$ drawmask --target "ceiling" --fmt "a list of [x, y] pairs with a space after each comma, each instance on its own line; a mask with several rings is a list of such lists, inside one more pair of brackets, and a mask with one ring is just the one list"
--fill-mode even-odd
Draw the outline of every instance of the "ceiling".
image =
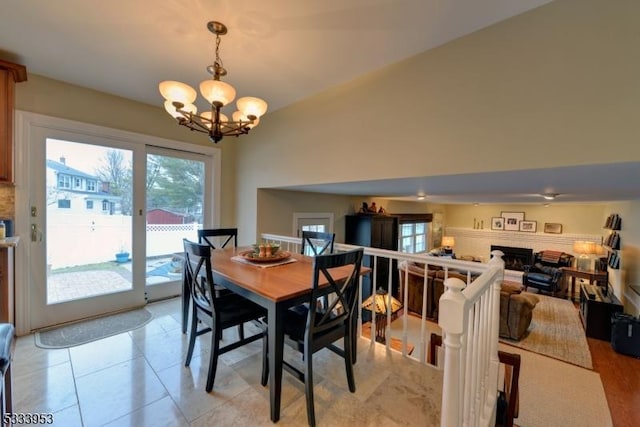
[[[222, 39], [220, 55], [229, 74], [222, 79], [236, 86], [239, 96], [257, 96], [267, 100], [271, 112], [335, 86], [549, 2], [551, 0], [324, 0], [188, 0], [114, 0], [99, 2], [80, 0], [3, 0], [3, 12], [0, 18], [0, 57], [26, 65], [29, 72], [157, 106], [163, 103], [156, 84], [164, 80], [179, 80], [197, 88], [199, 82], [209, 77], [205, 69], [214, 59], [214, 36], [205, 28], [208, 21], [217, 20], [227, 25], [229, 32]], [[637, 198], [638, 194], [620, 183], [638, 182], [640, 165], [617, 164], [606, 167], [563, 168], [541, 171], [507, 172], [469, 176], [408, 178], [375, 182], [296, 187], [301, 190], [348, 194], [399, 197], [425, 192], [430, 201], [458, 203], [482, 202], [505, 203], [531, 202], [532, 195], [546, 191], [561, 193], [566, 201], [617, 200]]]

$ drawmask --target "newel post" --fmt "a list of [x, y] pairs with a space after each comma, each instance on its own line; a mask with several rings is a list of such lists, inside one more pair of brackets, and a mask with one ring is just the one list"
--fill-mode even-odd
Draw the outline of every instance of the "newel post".
[[504, 260], [502, 259], [503, 253], [497, 249], [491, 252], [492, 257], [488, 263], [490, 266], [499, 268], [500, 272], [495, 277], [491, 291], [491, 328], [490, 326], [491, 334], [491, 355], [497, 360], [498, 348], [500, 306], [500, 294], [504, 277]]
[[468, 317], [465, 307], [466, 300], [462, 292], [466, 285], [462, 280], [455, 278], [447, 278], [444, 283], [446, 289], [440, 300], [439, 307], [439, 324], [443, 331], [444, 361], [444, 376], [441, 417], [441, 426], [461, 426], [462, 393], [464, 388], [462, 384], [462, 349], [461, 340]]

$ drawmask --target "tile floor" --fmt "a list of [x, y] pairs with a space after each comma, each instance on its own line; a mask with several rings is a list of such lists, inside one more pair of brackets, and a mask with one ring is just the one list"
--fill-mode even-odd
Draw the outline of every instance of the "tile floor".
[[[13, 366], [14, 384], [14, 412], [53, 413], [56, 426], [66, 427], [119, 426], [270, 426], [268, 389], [260, 386], [261, 342], [256, 342], [223, 355], [220, 360], [214, 390], [210, 393], [204, 392], [209, 350], [209, 334], [200, 337], [190, 368], [184, 367], [183, 362], [188, 338], [180, 332], [179, 298], [146, 306], [154, 315], [153, 320], [139, 329], [68, 349], [43, 349], [35, 346], [33, 335], [18, 338]], [[358, 362], [355, 366], [357, 392], [352, 394], [348, 392], [342, 359], [325, 349], [314, 356], [316, 420], [319, 426], [365, 425], [374, 426], [439, 426], [439, 406], [441, 399], [442, 371], [407, 360], [396, 354], [387, 354], [383, 346], [369, 346], [369, 342], [362, 340], [359, 344]], [[283, 378], [281, 418], [277, 425], [286, 426], [307, 425], [304, 386], [285, 372]], [[291, 361], [301, 362], [297, 353], [287, 352], [285, 357]], [[224, 338], [232, 338], [233, 330], [227, 330]]]

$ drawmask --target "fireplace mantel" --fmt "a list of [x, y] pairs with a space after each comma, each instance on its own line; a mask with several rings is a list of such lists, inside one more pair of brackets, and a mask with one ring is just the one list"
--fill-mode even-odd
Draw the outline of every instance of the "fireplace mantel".
[[536, 252], [543, 250], [553, 250], [562, 251], [573, 255], [573, 243], [577, 240], [593, 241], [597, 244], [601, 244], [601, 234], [565, 234], [535, 233], [511, 231], [502, 231], [456, 227], [446, 227], [445, 235], [454, 237], [456, 241], [454, 251], [458, 256], [469, 255], [479, 257], [486, 262], [490, 257], [490, 246], [495, 245], [528, 248]]
[[[601, 244], [601, 235], [591, 234], [571, 234], [567, 233], [561, 234], [537, 233], [510, 231], [500, 231], [485, 229], [477, 229], [457, 227], [445, 227], [445, 235], [455, 237], [455, 252], [458, 256], [467, 255], [472, 255], [479, 258], [486, 263], [490, 258], [490, 249], [491, 245], [518, 247], [532, 249], [534, 253], [543, 250], [553, 250], [562, 251], [573, 255], [573, 244], [575, 240], [590, 241]], [[505, 281], [521, 282], [523, 273], [519, 271], [505, 270]]]

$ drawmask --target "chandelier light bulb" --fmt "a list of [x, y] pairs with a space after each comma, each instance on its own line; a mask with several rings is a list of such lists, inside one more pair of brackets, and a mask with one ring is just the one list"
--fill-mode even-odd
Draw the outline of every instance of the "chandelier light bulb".
[[267, 103], [260, 98], [252, 97], [244, 97], [238, 99], [236, 103], [239, 111], [241, 112], [247, 117], [252, 115], [258, 118], [265, 114], [267, 110]]
[[203, 97], [211, 104], [218, 102], [223, 106], [228, 104], [234, 100], [236, 95], [236, 90], [230, 84], [217, 80], [206, 80], [200, 83], [200, 91]]
[[189, 104], [193, 104], [196, 99], [197, 95], [196, 91], [189, 85], [176, 81], [164, 81], [159, 84], [159, 90], [162, 96], [167, 100], [173, 102], [179, 102], [186, 105]]

